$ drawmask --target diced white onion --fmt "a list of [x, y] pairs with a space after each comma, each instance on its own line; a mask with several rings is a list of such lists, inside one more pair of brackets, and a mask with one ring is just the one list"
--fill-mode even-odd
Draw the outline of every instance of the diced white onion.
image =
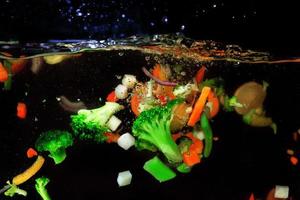
[[274, 197], [277, 198], [287, 199], [289, 195], [289, 188], [288, 186], [284, 186], [276, 185], [275, 190], [275, 192]]
[[204, 131], [198, 131], [194, 133], [194, 136], [199, 139], [202, 140], [204, 140], [205, 136], [203, 132]]
[[135, 139], [130, 133], [126, 133], [124, 134], [119, 137], [117, 142], [120, 147], [126, 150], [127, 150], [132, 146], [135, 144]]
[[127, 98], [128, 94], [128, 89], [125, 85], [119, 84], [115, 89], [115, 94], [118, 99], [123, 99]]
[[114, 115], [112, 115], [106, 124], [108, 128], [112, 131], [118, 130], [117, 129], [121, 123], [121, 120]]
[[127, 171], [119, 172], [117, 179], [117, 182], [120, 187], [125, 186], [130, 184], [132, 179], [132, 175], [130, 171], [128, 169]]
[[135, 76], [134, 75], [126, 74], [125, 74], [122, 80], [122, 84], [128, 88], [130, 88], [130, 89], [134, 87], [137, 82], [137, 80]]

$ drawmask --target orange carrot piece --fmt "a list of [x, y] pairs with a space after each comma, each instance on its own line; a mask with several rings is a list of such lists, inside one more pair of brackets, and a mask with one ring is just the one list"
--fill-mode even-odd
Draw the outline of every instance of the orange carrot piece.
[[19, 102], [17, 106], [17, 117], [19, 117], [21, 119], [25, 119], [27, 114], [27, 108], [25, 103]]
[[103, 134], [107, 137], [106, 143], [107, 142], [108, 143], [116, 143], [117, 142], [119, 137], [120, 137], [120, 135], [116, 133], [112, 133], [108, 132]]
[[298, 163], [298, 158], [294, 156], [291, 156], [290, 159], [290, 163], [291, 161], [292, 165], [297, 165]]
[[212, 104], [212, 110], [211, 108], [209, 118], [212, 118], [218, 114], [220, 106], [219, 100], [215, 95], [213, 91], [211, 90], [209, 94], [208, 95], [208, 102], [211, 102]]
[[201, 83], [203, 80], [205, 72], [205, 66], [202, 66], [197, 72], [195, 77], [197, 84]]
[[113, 91], [109, 93], [106, 99], [106, 101], [110, 102], [114, 102], [118, 101], [118, 98], [116, 96], [115, 91]]
[[201, 161], [199, 156], [196, 152], [192, 151], [186, 151], [188, 152], [184, 152], [183, 155], [183, 161], [186, 165], [191, 167], [192, 166], [198, 163], [200, 163], [200, 161]]
[[131, 102], [130, 100], [131, 105], [131, 109], [133, 113], [137, 116], [140, 114], [138, 109], [140, 101], [139, 96], [137, 94], [133, 94], [131, 98]]
[[203, 87], [202, 91], [200, 95], [200, 96], [195, 104], [191, 114], [189, 120], [187, 124], [190, 126], [194, 126], [195, 125], [197, 121], [199, 121], [201, 114], [203, 111], [209, 92], [210, 94], [211, 88], [206, 86], [204, 87]]
[[27, 157], [30, 158], [37, 156], [38, 154], [36, 150], [32, 148], [28, 148], [27, 153]]
[[251, 193], [249, 200], [255, 200], [255, 198], [253, 193]]
[[161, 79], [161, 75], [162, 71], [161, 73], [161, 68], [160, 64], [156, 64], [154, 67], [152, 72], [153, 76], [157, 77], [157, 78]]
[[0, 82], [4, 82], [8, 80], [8, 73], [6, 69], [4, 67], [0, 61]]

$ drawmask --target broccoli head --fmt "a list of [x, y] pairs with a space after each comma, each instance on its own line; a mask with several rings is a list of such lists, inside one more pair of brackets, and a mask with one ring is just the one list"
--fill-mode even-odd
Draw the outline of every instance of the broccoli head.
[[136, 143], [138, 149], [143, 149], [153, 150], [153, 146], [154, 147], [163, 153], [170, 163], [178, 163], [182, 161], [182, 157], [178, 147], [174, 141], [171, 134], [170, 128], [170, 124], [173, 117], [173, 109], [174, 105], [182, 102], [182, 99], [176, 99], [171, 101], [165, 106], [158, 106], [142, 112], [134, 122], [132, 129], [133, 134], [138, 138]]
[[73, 130], [75, 136], [82, 140], [88, 140], [98, 142], [100, 143], [105, 141], [106, 137], [103, 133], [110, 131], [106, 124], [110, 117], [114, 114], [124, 108], [123, 107], [123, 106], [117, 103], [113, 102], [106, 102], [105, 105], [99, 108], [89, 110], [85, 109], [82, 109], [78, 111], [77, 115], [72, 115], [71, 118], [71, 126]]
[[48, 151], [50, 152], [49, 157], [50, 157], [54, 160], [55, 164], [59, 164], [59, 163], [63, 162], [66, 157], [66, 153], [65, 149], [68, 147], [73, 145], [73, 138], [72, 134], [66, 131], [56, 130], [50, 130], [52, 131], [47, 131], [42, 133], [36, 141], [35, 146], [36, 149], [40, 152], [44, 151]]

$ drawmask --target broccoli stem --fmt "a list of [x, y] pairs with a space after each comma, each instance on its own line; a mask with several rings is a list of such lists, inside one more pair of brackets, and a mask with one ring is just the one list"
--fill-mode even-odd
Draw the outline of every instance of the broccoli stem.
[[46, 177], [41, 177], [36, 179], [36, 183], [35, 186], [36, 190], [42, 198], [44, 200], [51, 200], [51, 199], [46, 188], [46, 186], [49, 182], [50, 180]]
[[59, 164], [64, 161], [67, 155], [66, 156], [66, 152], [64, 148], [59, 148], [55, 151], [51, 151], [49, 157], [53, 158], [53, 159], [55, 163], [55, 164]]

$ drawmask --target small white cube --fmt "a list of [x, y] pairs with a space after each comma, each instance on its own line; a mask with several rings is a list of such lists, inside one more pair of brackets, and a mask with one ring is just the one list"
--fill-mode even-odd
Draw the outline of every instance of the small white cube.
[[274, 197], [276, 198], [280, 198], [287, 199], [289, 195], [289, 188], [288, 186], [284, 186], [276, 185], [275, 190], [275, 192]]
[[112, 115], [106, 124], [108, 128], [112, 131], [116, 131], [120, 124], [121, 124], [121, 120], [114, 115]]
[[125, 74], [122, 80], [122, 84], [125, 86], [126, 86], [131, 89], [132, 88], [134, 87], [137, 82], [137, 80], [135, 76], [134, 75], [126, 74]]
[[125, 85], [119, 84], [115, 89], [115, 94], [118, 99], [126, 99], [128, 95], [128, 89]]
[[126, 133], [124, 134], [123, 134], [119, 137], [117, 142], [120, 147], [126, 150], [127, 150], [132, 146], [135, 144], [135, 139], [130, 133]]
[[128, 169], [127, 171], [119, 172], [117, 180], [119, 187], [125, 186], [130, 184], [132, 179], [132, 175], [130, 171]]

